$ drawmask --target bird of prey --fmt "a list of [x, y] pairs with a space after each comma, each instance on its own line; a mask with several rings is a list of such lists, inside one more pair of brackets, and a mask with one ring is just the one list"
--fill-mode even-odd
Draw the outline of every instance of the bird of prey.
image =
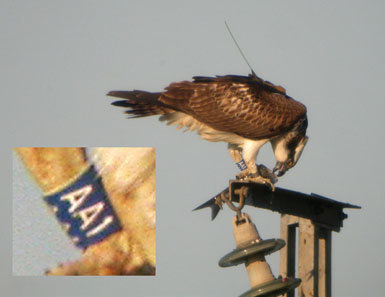
[[[132, 118], [160, 115], [160, 121], [165, 121], [168, 125], [172, 125], [192, 131], [197, 131], [201, 138], [213, 142], [223, 141], [228, 143], [228, 150], [242, 172], [236, 177], [241, 180], [268, 183], [274, 189], [273, 183], [277, 181], [277, 176], [282, 176], [285, 172], [296, 164], [308, 139], [306, 135], [307, 123], [306, 107], [302, 104], [287, 95], [285, 89], [260, 78], [253, 71], [249, 76], [230, 75], [211, 77], [195, 76], [192, 81], [184, 81], [171, 83], [163, 92], [150, 92], [138, 90], [128, 91], [111, 91], [107, 95], [124, 99], [112, 103], [112, 105], [129, 108], [126, 112]], [[261, 175], [261, 169], [267, 169], [256, 164], [256, 159], [259, 149], [267, 142], [271, 143], [277, 161], [273, 170]]]

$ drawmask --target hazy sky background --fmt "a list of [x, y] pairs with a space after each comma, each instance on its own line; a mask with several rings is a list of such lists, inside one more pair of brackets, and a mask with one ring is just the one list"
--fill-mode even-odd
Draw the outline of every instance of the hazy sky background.
[[[249, 74], [249, 70], [226, 32], [224, 20], [228, 21], [256, 73], [263, 78], [285, 87], [289, 95], [305, 104], [308, 109], [310, 139], [299, 163], [278, 181], [278, 186], [309, 193], [313, 192], [338, 200], [362, 206], [362, 210], [347, 210], [348, 216], [340, 233], [333, 233], [332, 283], [334, 296], [348, 297], [383, 296], [385, 291], [384, 273], [385, 261], [384, 210], [385, 120], [385, 76], [384, 1], [184, 1], [2, 1], [0, 5], [1, 60], [0, 81], [2, 148], [2, 188], [6, 190], [3, 200], [2, 214], [1, 281], [3, 296], [97, 296], [237, 296], [249, 289], [248, 277], [243, 266], [224, 269], [217, 267], [218, 259], [234, 248], [231, 221], [233, 213], [227, 208], [211, 223], [209, 211], [190, 212], [198, 205], [224, 189], [237, 172], [224, 143], [206, 143], [193, 133], [184, 133], [158, 122], [156, 118], [126, 120], [122, 110], [109, 105], [111, 99], [105, 96], [110, 89], [141, 89], [158, 92], [171, 82], [189, 79], [195, 75]], [[156, 146], [157, 160], [157, 277], [54, 278], [16, 277], [10, 275], [40, 275], [48, 268], [60, 262], [78, 258], [80, 253], [71, 244], [43, 203], [39, 189], [32, 182], [11, 150], [18, 146]], [[247, 208], [264, 239], [279, 237], [279, 214], [253, 208]], [[275, 164], [270, 145], [265, 145], [257, 160], [271, 167]], [[279, 252], [267, 258], [276, 276], [279, 270]], [[12, 192], [12, 157], [14, 161]]]

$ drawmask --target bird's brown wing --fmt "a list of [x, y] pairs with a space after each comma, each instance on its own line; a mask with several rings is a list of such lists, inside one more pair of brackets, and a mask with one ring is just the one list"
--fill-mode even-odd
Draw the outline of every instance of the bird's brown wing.
[[235, 133], [246, 138], [255, 139], [261, 139], [274, 137], [291, 129], [298, 120], [306, 116], [306, 107], [302, 104], [287, 96], [283, 88], [274, 86], [270, 83], [260, 82], [255, 80], [250, 77], [238, 76], [224, 76], [215, 78], [197, 77], [194, 82], [184, 81], [170, 84], [161, 95], [159, 100], [167, 105], [190, 115], [205, 124], [217, 130]]

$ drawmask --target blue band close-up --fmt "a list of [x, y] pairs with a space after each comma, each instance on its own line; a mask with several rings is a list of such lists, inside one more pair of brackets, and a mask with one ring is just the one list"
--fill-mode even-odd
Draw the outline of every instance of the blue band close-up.
[[121, 229], [121, 225], [117, 216], [109, 201], [108, 197], [100, 178], [94, 167], [90, 166], [84, 173], [68, 186], [64, 189], [54, 194], [49, 195], [45, 197], [46, 201], [54, 211], [56, 216], [76, 246], [83, 249], [100, 241]]
[[242, 158], [242, 160], [236, 163], [236, 164], [241, 171], [245, 170], [246, 168], [247, 170], [247, 166], [244, 160]]

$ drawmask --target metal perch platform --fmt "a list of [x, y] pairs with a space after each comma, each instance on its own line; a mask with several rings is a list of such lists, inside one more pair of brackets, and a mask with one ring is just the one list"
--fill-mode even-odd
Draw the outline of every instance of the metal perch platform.
[[344, 208], [353, 208], [358, 209], [362, 207], [337, 201], [314, 193], [307, 194], [277, 187], [273, 193], [268, 186], [261, 184], [231, 180], [228, 188], [195, 209], [193, 210], [198, 210], [203, 208], [210, 207], [212, 211], [212, 221], [216, 216], [224, 203], [223, 196], [233, 202], [240, 202], [239, 190], [244, 187], [247, 191], [244, 203], [247, 205], [278, 212], [282, 214], [287, 214], [308, 219], [328, 229], [338, 232], [343, 225], [342, 221], [348, 217], [343, 211]]
[[[256, 183], [230, 180], [229, 187], [211, 199], [199, 206], [194, 210], [211, 207], [213, 221], [224, 204], [238, 214], [234, 219], [237, 224], [233, 222], [234, 234], [237, 244], [237, 248], [223, 257], [218, 264], [222, 267], [226, 267], [245, 263], [247, 268], [252, 288], [240, 296], [276, 296], [282, 294], [286, 297], [294, 297], [294, 288], [298, 286], [298, 296], [303, 297], [311, 296], [326, 297], [331, 297], [331, 245], [332, 231], [339, 231], [343, 225], [343, 221], [348, 216], [343, 212], [343, 208], [352, 208], [359, 209], [359, 206], [341, 202], [313, 193], [307, 194], [277, 187], [272, 191], [267, 185]], [[245, 205], [248, 205], [281, 213], [281, 239], [261, 240], [255, 227], [250, 221], [248, 225], [240, 221], [246, 214], [240, 212]], [[276, 279], [271, 273], [270, 268], [264, 259], [264, 255], [281, 249], [280, 277]], [[256, 230], [248, 233], [250, 237], [246, 240], [241, 240], [241, 228], [250, 225]]]

